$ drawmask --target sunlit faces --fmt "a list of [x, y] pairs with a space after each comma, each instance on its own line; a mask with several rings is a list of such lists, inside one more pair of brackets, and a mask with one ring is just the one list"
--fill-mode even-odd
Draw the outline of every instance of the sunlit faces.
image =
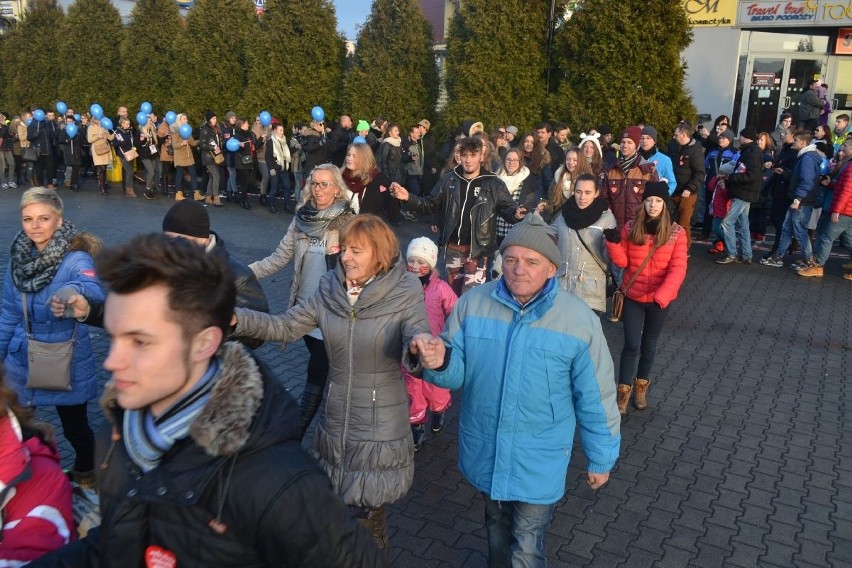
[[652, 136], [646, 135], [642, 135], [639, 139], [641, 149], [646, 152], [651, 150], [655, 146], [656, 142]]
[[532, 135], [528, 135], [524, 137], [522, 142], [523, 148], [525, 153], [531, 153], [534, 148], [535, 140]]
[[460, 158], [462, 167], [466, 175], [471, 175], [476, 174], [479, 172], [482, 161], [482, 155], [479, 151], [474, 153], [468, 152], [462, 152]]
[[357, 170], [358, 164], [358, 157], [357, 153], [354, 148], [350, 147], [347, 151], [345, 159], [345, 168], [351, 171]]
[[352, 242], [346, 242], [341, 245], [341, 255], [340, 260], [347, 280], [354, 282], [359, 285], [363, 285], [368, 280], [377, 274], [378, 270], [378, 266], [377, 257], [373, 248], [369, 243], [365, 242], [354, 241]]
[[222, 337], [222, 332], [217, 328], [208, 328], [189, 339], [184, 336], [184, 331], [169, 307], [168, 298], [169, 289], [164, 285], [156, 285], [128, 294], [109, 293], [106, 300], [104, 324], [111, 338], [109, 352], [103, 367], [112, 374], [112, 380], [117, 392], [118, 404], [125, 409], [141, 409], [149, 407], [154, 416], [160, 415], [190, 389], [204, 373]]
[[591, 180], [583, 180], [576, 183], [574, 189], [574, 197], [579, 208], [582, 209], [589, 207], [598, 195], [599, 190], [595, 181]]
[[310, 189], [314, 204], [318, 210], [322, 210], [328, 208], [334, 201], [339, 189], [336, 184], [334, 177], [330, 170], [314, 170], [311, 176]]
[[595, 153], [597, 153], [597, 149], [593, 142], [587, 140], [582, 146], [582, 150], [584, 155], [588, 160], [592, 159]]
[[643, 200], [646, 213], [650, 218], [658, 218], [662, 213], [666, 205], [664, 200], [656, 196], [651, 196]]
[[620, 150], [623, 156], [627, 158], [631, 157], [635, 154], [637, 150], [637, 146], [635, 142], [630, 138], [625, 137], [621, 140], [620, 145]]
[[421, 258], [413, 256], [407, 258], [407, 271], [415, 274], [419, 277], [429, 274], [432, 270], [427, 261]]
[[577, 169], [578, 163], [578, 156], [576, 151], [572, 150], [566, 153], [565, 162], [565, 167], [568, 171], [573, 173]]
[[40, 251], [44, 249], [53, 237], [54, 234], [62, 224], [62, 215], [53, 209], [50, 205], [42, 203], [33, 203], [21, 209], [22, 227], [24, 232], [29, 239], [35, 244], [36, 248]]
[[541, 291], [548, 279], [556, 275], [556, 266], [542, 254], [529, 248], [514, 245], [506, 248], [503, 253], [502, 260], [503, 278], [509, 290], [517, 300], [523, 304], [528, 302]]
[[511, 151], [506, 154], [504, 161], [504, 166], [506, 171], [509, 175], [513, 175], [517, 173], [522, 167], [522, 159], [518, 152], [514, 151]]

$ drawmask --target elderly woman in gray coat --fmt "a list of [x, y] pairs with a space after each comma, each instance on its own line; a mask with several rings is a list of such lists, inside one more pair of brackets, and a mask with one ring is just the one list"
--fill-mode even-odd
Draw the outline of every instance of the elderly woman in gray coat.
[[420, 282], [406, 267], [395, 235], [385, 222], [373, 215], [357, 215], [341, 232], [341, 255], [339, 265], [321, 278], [317, 294], [277, 316], [237, 308], [237, 334], [274, 341], [292, 342], [318, 326], [322, 332], [330, 364], [330, 371], [325, 404], [314, 438], [314, 451], [336, 490], [372, 533], [381, 548], [388, 546], [384, 505], [397, 501], [406, 494], [413, 480], [413, 443], [409, 424], [407, 392], [401, 373], [400, 363], [413, 374], [420, 374], [419, 362], [409, 354], [409, 345], [415, 335], [429, 332]]
[[[323, 164], [316, 167], [310, 175], [303, 198], [286, 233], [273, 253], [268, 256], [249, 265], [258, 280], [275, 274], [292, 262], [294, 267], [294, 272], [288, 307], [304, 303], [315, 294], [322, 276], [336, 263], [339, 252], [339, 231], [355, 214], [351, 206], [352, 193], [348, 190], [337, 167], [331, 164]], [[303, 340], [309, 353], [306, 383], [300, 398], [301, 434], [304, 435], [321, 404], [329, 370], [329, 364], [322, 333], [319, 329], [312, 329], [304, 335]]]
[[552, 224], [556, 228], [558, 245], [562, 256], [562, 262], [558, 272], [558, 281], [562, 289], [572, 292], [585, 301], [590, 308], [601, 313], [606, 310], [607, 267], [608, 257], [604, 243], [603, 230], [616, 227], [616, 221], [609, 208], [607, 200], [602, 198], [594, 176], [590, 174], [581, 174], [575, 182], [573, 196], [566, 201]]

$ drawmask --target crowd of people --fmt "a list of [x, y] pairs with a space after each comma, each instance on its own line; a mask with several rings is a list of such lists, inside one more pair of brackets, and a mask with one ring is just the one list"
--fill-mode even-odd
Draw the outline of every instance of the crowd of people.
[[[630, 411], [647, 409], [658, 341], [687, 272], [694, 227], [719, 238], [710, 249], [720, 264], [752, 263], [752, 241], [764, 238], [768, 218], [777, 227], [776, 247], [761, 263], [778, 267], [795, 240], [803, 258], [797, 269], [802, 276], [820, 276], [837, 237], [852, 246], [852, 140], [846, 115], [838, 116], [835, 132], [797, 130], [786, 113], [772, 135], [744, 127], [736, 145], [728, 117], [718, 117], [713, 132], [681, 121], [664, 144], [654, 125], [631, 125], [615, 132], [605, 125], [583, 132], [575, 146], [565, 125], [542, 122], [526, 135], [510, 124], [486, 133], [482, 122], [466, 121], [441, 145], [434, 144], [427, 119], [403, 128], [385, 119], [294, 124], [288, 141], [283, 123], [258, 115], [253, 123], [229, 111], [222, 122], [212, 110], [196, 132], [182, 113], [160, 120], [151, 108], [131, 120], [122, 106], [116, 119], [66, 113], [9, 117], [0, 133], [3, 187], [33, 184], [20, 199], [21, 224], [4, 282], [0, 349], [5, 371], [0, 387], [0, 490], [5, 533], [30, 526], [17, 520], [41, 505], [55, 508], [39, 545], [19, 548], [0, 538], [0, 563], [33, 561], [33, 566], [94, 565], [102, 556], [136, 566], [143, 558], [208, 565], [258, 565], [379, 566], [387, 562], [387, 506], [403, 498], [413, 483], [416, 451], [444, 430], [453, 390], [464, 389], [459, 426], [459, 468], [484, 498], [489, 565], [545, 566], [544, 538], [556, 504], [563, 495], [575, 426], [588, 463], [587, 483], [594, 489], [604, 486], [620, 452], [620, 423]], [[80, 179], [92, 173], [101, 193], [108, 194], [105, 169], [119, 159], [124, 195], [135, 198], [135, 162], [140, 161], [146, 198], [176, 194], [159, 233], [137, 236], [130, 243], [102, 251], [101, 243], [66, 220], [57, 185], [78, 191]], [[210, 225], [208, 209], [229, 200], [248, 208], [253, 193], [274, 213], [280, 205], [294, 217], [274, 252], [249, 264], [232, 256]], [[78, 540], [71, 526], [69, 481], [61, 475], [54, 442], [27, 410], [42, 405], [55, 406], [75, 458], [70, 479], [100, 493], [101, 526]], [[302, 339], [308, 352], [307, 376], [298, 404], [285, 393], [254, 349], [266, 341], [290, 343]], [[286, 312], [271, 314], [260, 283], [292, 263], [294, 270]], [[105, 327], [110, 337], [106, 392], [98, 392], [88, 327]], [[392, 225], [420, 217], [429, 228], [402, 252]], [[617, 371], [601, 328], [606, 320], [623, 324], [624, 344]], [[100, 396], [107, 420], [97, 436], [87, 422], [87, 403]], [[22, 477], [21, 468], [49, 476], [51, 491]], [[46, 345], [73, 347], [48, 361], [37, 351]], [[316, 416], [310, 455], [300, 447]]]

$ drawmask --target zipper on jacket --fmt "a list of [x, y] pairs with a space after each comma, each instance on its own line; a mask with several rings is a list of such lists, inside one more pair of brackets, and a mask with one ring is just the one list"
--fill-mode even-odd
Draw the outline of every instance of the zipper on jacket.
[[344, 470], [344, 465], [346, 462], [346, 444], [351, 406], [351, 397], [353, 376], [354, 360], [353, 346], [354, 328], [356, 317], [354, 306], [350, 311], [348, 331], [348, 377], [344, 405], [344, 419], [340, 443], [341, 447], [340, 456], [339, 471], [336, 490], [339, 491], [343, 484]]
[[376, 388], [372, 389], [372, 426], [375, 427], [376, 425]]

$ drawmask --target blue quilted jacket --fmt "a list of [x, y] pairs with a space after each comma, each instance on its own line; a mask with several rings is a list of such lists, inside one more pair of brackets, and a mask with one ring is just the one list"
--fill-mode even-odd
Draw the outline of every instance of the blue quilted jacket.
[[48, 286], [37, 292], [26, 294], [30, 329], [36, 340], [48, 342], [60, 342], [70, 340], [76, 323], [76, 341], [73, 354], [71, 381], [72, 390], [66, 392], [25, 389], [28, 371], [27, 350], [27, 338], [25, 332], [20, 291], [14, 285], [11, 273], [11, 265], [6, 271], [0, 320], [0, 352], [5, 366], [7, 381], [19, 393], [22, 405], [33, 406], [76, 405], [97, 398], [97, 367], [91, 345], [88, 326], [77, 323], [75, 319], [56, 319], [50, 310], [49, 303], [51, 296], [58, 290], [66, 286], [74, 287], [91, 302], [96, 301], [103, 302], [104, 295], [96, 277], [93, 260], [87, 252], [71, 251], [65, 255], [55, 276]]
[[588, 471], [606, 473], [614, 466], [620, 450], [620, 419], [616, 405], [616, 391], [612, 359], [597, 317], [578, 297], [559, 289], [551, 278], [539, 295], [523, 308], [513, 299], [502, 279], [477, 287], [461, 297], [447, 322], [442, 338], [451, 350], [449, 360], [444, 370], [424, 371], [424, 379], [445, 388], [464, 389], [460, 422], [459, 468], [473, 486], [498, 500], [543, 504], [555, 503], [563, 496], [576, 425], [579, 425], [579, 440], [588, 459]]

